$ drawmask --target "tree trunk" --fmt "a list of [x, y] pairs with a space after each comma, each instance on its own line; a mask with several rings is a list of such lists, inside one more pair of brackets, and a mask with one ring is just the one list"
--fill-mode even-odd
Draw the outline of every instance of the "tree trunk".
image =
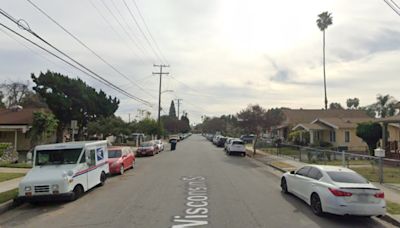
[[256, 145], [259, 135], [259, 133], [257, 133], [255, 138], [253, 142], [253, 156], [257, 155], [256, 154]]
[[326, 78], [325, 61], [325, 30], [323, 30], [323, 68], [324, 82], [324, 86], [325, 102], [324, 100], [325, 104], [325, 110], [327, 110], [328, 106], [327, 94], [326, 83]]
[[63, 142], [63, 138], [64, 134], [63, 136], [64, 130], [64, 124], [60, 123], [59, 125], [58, 123], [56, 134], [56, 139], [57, 143]]

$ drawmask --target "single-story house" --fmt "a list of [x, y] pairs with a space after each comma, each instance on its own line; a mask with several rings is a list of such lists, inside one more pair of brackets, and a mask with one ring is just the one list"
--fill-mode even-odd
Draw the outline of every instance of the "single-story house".
[[378, 119], [375, 121], [381, 123], [381, 124], [383, 128], [383, 135], [382, 133], [383, 138], [381, 142], [382, 147], [385, 148], [386, 153], [386, 157], [390, 158], [399, 159], [400, 159], [400, 114], [394, 116]]
[[373, 119], [369, 117], [357, 118], [350, 118], [330, 117], [328, 118], [317, 118], [309, 123], [301, 123], [295, 126], [292, 130], [298, 130], [302, 132], [308, 132], [310, 136], [308, 144], [317, 144], [321, 142], [325, 142], [330, 143], [333, 147], [344, 150], [348, 151], [359, 152], [367, 152], [368, 148], [367, 144], [360, 138], [356, 134], [357, 123], [367, 122], [373, 120]]
[[48, 110], [37, 108], [23, 108], [20, 106], [15, 106], [8, 109], [0, 109], [0, 142], [12, 144], [12, 149], [20, 154], [20, 158], [24, 160], [24, 156], [33, 146], [31, 142], [31, 139], [28, 133], [29, 129], [32, 127], [33, 119], [33, 113], [40, 111], [48, 111]]
[[[286, 109], [282, 109], [283, 116], [283, 120], [280, 125], [273, 129], [275, 135], [287, 141], [289, 133], [293, 130], [293, 128], [299, 124], [307, 125], [312, 123], [315, 119], [338, 118], [350, 119], [353, 118], [360, 119], [365, 118], [369, 118], [365, 112], [361, 110], [330, 109], [326, 110], [320, 109], [290, 109], [284, 108]], [[315, 125], [311, 125], [307, 127], [314, 127], [319, 128]]]

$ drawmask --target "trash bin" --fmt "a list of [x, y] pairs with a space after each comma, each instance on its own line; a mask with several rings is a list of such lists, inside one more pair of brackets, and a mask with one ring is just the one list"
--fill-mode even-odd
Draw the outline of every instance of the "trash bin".
[[176, 148], [177, 140], [172, 140], [170, 141], [171, 147], [171, 151], [175, 150]]

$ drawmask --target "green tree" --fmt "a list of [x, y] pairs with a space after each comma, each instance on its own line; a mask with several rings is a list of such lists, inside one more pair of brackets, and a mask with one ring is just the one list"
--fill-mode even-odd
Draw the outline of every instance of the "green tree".
[[108, 117], [113, 115], [118, 108], [119, 100], [110, 96], [108, 96], [102, 91], [97, 92], [94, 88], [90, 87], [79, 78], [73, 79], [58, 73], [48, 71], [45, 73], [40, 73], [37, 78], [33, 73], [31, 76], [35, 85], [32, 89], [41, 96], [46, 102], [49, 108], [59, 121], [57, 132], [57, 141], [60, 142], [63, 138], [63, 132], [64, 130], [72, 120], [78, 120], [79, 124], [79, 135], [82, 135], [83, 130], [87, 125], [89, 121], [93, 121], [101, 117]]
[[2, 91], [0, 91], [0, 108], [5, 108], [6, 107], [4, 101], [3, 103], [4, 97], [4, 95]]
[[180, 132], [185, 133], [186, 133], [190, 132], [191, 128], [190, 126], [190, 122], [188, 116], [188, 115], [185, 111], [183, 115], [182, 115], [180, 120], [181, 130]]
[[374, 149], [376, 149], [377, 142], [382, 138], [382, 128], [380, 124], [375, 122], [364, 122], [366, 123], [362, 123], [358, 124], [356, 131], [356, 135], [362, 139], [368, 146], [371, 155], [375, 154], [374, 153]]
[[390, 95], [389, 94], [385, 95], [378, 94], [377, 97], [377, 102], [373, 105], [379, 117], [384, 118], [388, 116], [393, 116], [395, 113], [395, 104], [397, 103], [395, 99]]
[[325, 60], [325, 31], [328, 27], [328, 26], [332, 25], [332, 20], [331, 13], [326, 12], [322, 12], [322, 13], [318, 15], [317, 24], [318, 28], [323, 32], [323, 65], [324, 83], [325, 102], [325, 109], [327, 109], [328, 100], [327, 99], [326, 83], [326, 79]]
[[332, 103], [330, 103], [329, 108], [330, 109], [343, 109], [343, 108], [340, 103], [334, 102]]
[[32, 128], [29, 130], [28, 134], [30, 135], [32, 144], [36, 145], [45, 142], [49, 137], [53, 136], [56, 131], [58, 123], [58, 121], [52, 113], [44, 112], [40, 111], [38, 112], [34, 112], [33, 115], [33, 119]]
[[346, 100], [346, 104], [348, 109], [357, 109], [359, 105], [359, 101], [360, 102], [358, 98], [350, 98]]
[[137, 123], [137, 127], [138, 131], [147, 135], [161, 135], [163, 134], [163, 130], [162, 126], [159, 125], [156, 120], [148, 118], [145, 118]]
[[129, 126], [135, 124], [133, 123], [128, 124], [119, 117], [114, 116], [110, 116], [108, 117], [102, 117], [94, 121], [89, 121], [88, 126], [88, 133], [91, 137], [92, 136], [96, 135], [97, 137], [102, 136], [101, 138], [105, 139], [105, 137], [112, 135], [116, 136], [123, 135], [128, 135], [128, 134], [133, 132], [131, 126]]
[[169, 116], [172, 117], [177, 118], [176, 111], [174, 103], [174, 102], [172, 99], [169, 111]]

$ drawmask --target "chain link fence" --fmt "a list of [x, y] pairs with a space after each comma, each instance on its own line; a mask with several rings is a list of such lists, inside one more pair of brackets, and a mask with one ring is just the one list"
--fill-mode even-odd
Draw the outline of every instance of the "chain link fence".
[[296, 160], [305, 163], [312, 164], [327, 165], [342, 166], [347, 167], [359, 173], [372, 182], [400, 184], [400, 160], [381, 158], [368, 155], [328, 149], [303, 146], [288, 144], [278, 144], [268, 140], [263, 140], [257, 143], [256, 148], [269, 154], [279, 156], [284, 158]]

